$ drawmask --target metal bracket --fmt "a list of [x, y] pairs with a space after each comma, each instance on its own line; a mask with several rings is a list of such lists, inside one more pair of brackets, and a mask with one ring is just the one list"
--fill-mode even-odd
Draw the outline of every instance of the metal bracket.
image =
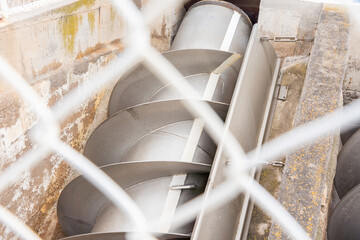
[[226, 166], [227, 165], [230, 165], [235, 163], [236, 162], [232, 160], [229, 160], [225, 161]]
[[314, 40], [314, 38], [308, 39], [299, 39], [295, 37], [285, 36], [276, 36], [272, 38], [270, 37], [261, 37], [260, 40], [262, 41], [266, 41], [283, 42], [295, 42], [300, 41], [309, 42], [313, 42]]
[[281, 161], [274, 161], [272, 162], [267, 162], [267, 165], [270, 165], [274, 167], [284, 167], [285, 165], [285, 163]]
[[284, 86], [280, 85], [280, 86], [277, 99], [280, 100], [285, 101], [287, 100], [288, 86]]
[[175, 185], [170, 187], [171, 190], [185, 190], [196, 189], [197, 187], [197, 185], [195, 184], [189, 184], [187, 185]]
[[[266, 162], [266, 164], [274, 167], [284, 167], [285, 163], [281, 161], [274, 161], [272, 162]], [[226, 163], [227, 165], [236, 163], [233, 161], [226, 161]]]
[[228, 165], [238, 165], [241, 163], [239, 161], [229, 160], [225, 161], [225, 164]]

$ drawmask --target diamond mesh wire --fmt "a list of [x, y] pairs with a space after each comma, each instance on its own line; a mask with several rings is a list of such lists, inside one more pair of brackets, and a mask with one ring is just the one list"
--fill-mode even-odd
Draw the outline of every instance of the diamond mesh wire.
[[42, 1], [40, 0], [8, 0], [6, 1], [7, 3], [9, 8], [12, 8], [20, 6], [31, 3], [37, 1]]
[[[47, 154], [56, 153], [64, 157], [71, 165], [84, 174], [85, 178], [101, 191], [119, 208], [125, 211], [130, 221], [134, 221], [138, 231], [142, 232], [141, 239], [155, 239], [147, 233], [147, 226], [154, 224], [146, 222], [142, 213], [136, 205], [116, 183], [81, 154], [59, 139], [59, 124], [68, 116], [83, 102], [109, 81], [117, 79], [137, 63], [142, 62], [162, 81], [172, 84], [185, 97], [194, 91], [183, 79], [180, 73], [158, 52], [150, 44], [150, 37], [147, 25], [162, 14], [164, 9], [174, 4], [180, 4], [180, 1], [165, 1], [157, 0], [150, 3], [148, 8], [156, 11], [143, 11], [147, 13], [144, 17], [130, 0], [116, 1], [110, 1], [130, 27], [131, 31], [127, 34], [128, 44], [122, 54], [111, 62], [104, 71], [91, 76], [87, 81], [64, 97], [51, 109], [43, 103], [41, 99], [31, 87], [4, 59], [0, 57], [0, 78], [13, 87], [17, 92], [32, 108], [38, 117], [38, 122], [32, 130], [31, 139], [38, 147], [34, 148], [0, 175], [0, 192], [4, 191], [12, 182], [26, 170], [34, 168]], [[360, 101], [349, 105], [341, 111], [337, 111], [316, 121], [302, 126], [264, 145], [258, 157], [254, 160], [254, 152], [245, 154], [236, 139], [230, 134], [225, 140], [225, 150], [232, 160], [243, 164], [234, 165], [234, 171], [229, 171], [227, 180], [214, 190], [206, 206], [219, 205], [232, 199], [237, 193], [248, 192], [254, 201], [278, 222], [293, 239], [309, 239], [307, 234], [296, 221], [276, 200], [255, 181], [247, 176], [247, 171], [251, 168], [275, 159], [290, 150], [316, 138], [335, 131], [340, 124], [346, 124], [360, 118], [360, 111], [356, 111], [360, 106]], [[224, 127], [222, 122], [208, 105], [188, 99], [183, 102], [185, 107], [195, 116], [205, 119], [213, 137], [220, 141]], [[10, 228], [23, 239], [41, 239], [32, 230], [6, 209], [0, 206], [0, 222]], [[180, 207], [179, 212], [174, 221], [178, 224], [184, 224], [197, 214], [203, 205], [202, 195]], [[10, 8], [33, 2], [29, 0], [25, 1], [7, 1]], [[135, 237], [131, 235], [129, 239]]]

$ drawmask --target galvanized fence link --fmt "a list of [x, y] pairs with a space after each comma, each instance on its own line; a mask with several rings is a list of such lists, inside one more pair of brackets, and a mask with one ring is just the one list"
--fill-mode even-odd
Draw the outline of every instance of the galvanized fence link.
[[[340, 124], [345, 125], [360, 117], [360, 102], [356, 102], [350, 105], [345, 109], [298, 128], [264, 145], [257, 156], [254, 151], [246, 154], [234, 136], [230, 133], [223, 139], [224, 123], [212, 109], [209, 105], [188, 98], [194, 91], [175, 67], [155, 49], [150, 44], [150, 31], [147, 26], [162, 14], [165, 9], [176, 4], [182, 4], [182, 1], [166, 1], [166, 5], [162, 0], [151, 1], [142, 14], [130, 0], [112, 0], [111, 3], [127, 24], [129, 31], [125, 37], [126, 48], [117, 58], [111, 61], [105, 69], [86, 80], [78, 87], [70, 92], [51, 109], [43, 103], [41, 99], [31, 87], [4, 59], [0, 57], [0, 78], [13, 87], [16, 91], [32, 108], [38, 117], [37, 124], [31, 129], [31, 139], [36, 146], [0, 175], [0, 192], [2, 192], [14, 182], [25, 170], [32, 169], [45, 157], [51, 153], [55, 153], [63, 157], [72, 166], [82, 173], [88, 181], [92, 184], [120, 209], [125, 212], [129, 220], [134, 222], [142, 239], [154, 239], [148, 233], [148, 227], [160, 220], [148, 223], [141, 211], [126, 193], [116, 183], [89, 160], [58, 138], [59, 129], [58, 125], [74, 112], [79, 105], [92, 96], [103, 86], [111, 81], [116, 81], [134, 65], [141, 62], [156, 76], [162, 81], [173, 86], [186, 99], [181, 101], [185, 108], [196, 118], [204, 119], [208, 133], [217, 143], [224, 140], [224, 149], [231, 160], [237, 163], [227, 174], [227, 179], [213, 191], [210, 198], [204, 203], [202, 195], [179, 207], [179, 212], [174, 219], [175, 225], [181, 225], [186, 223], [196, 216], [204, 204], [210, 207], [218, 206], [230, 200], [238, 194], [246, 192], [250, 194], [251, 198], [277, 222], [294, 239], [311, 239], [297, 222], [259, 183], [248, 177], [247, 173], [249, 169], [260, 166], [274, 159], [290, 150], [309, 142], [318, 137], [333, 132]], [[41, 239], [33, 231], [2, 206], [0, 212], [0, 222], [10, 228], [23, 239]], [[75, 1], [42, 1], [12, 1], [1, 0], [1, 14], [6, 17], [8, 12], [7, 5], [11, 2], [10, 8], [17, 7], [23, 4], [33, 4], [42, 2], [44, 9], [48, 9], [49, 3], [64, 5]]]

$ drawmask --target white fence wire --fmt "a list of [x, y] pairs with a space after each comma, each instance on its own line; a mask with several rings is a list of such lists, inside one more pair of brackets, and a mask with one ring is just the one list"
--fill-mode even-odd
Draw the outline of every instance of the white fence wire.
[[14, 1], [0, 0], [0, 19], [9, 19], [9, 18], [13, 21], [17, 21], [37, 15], [75, 2], [78, 0], [61, 0], [63, 1], [55, 0], [32, 0]]
[[[176, 4], [182, 4], [182, 1], [166, 1], [158, 0], [150, 2], [142, 15], [131, 0], [113, 1], [112, 4], [128, 25], [131, 31], [127, 34], [125, 50], [102, 71], [91, 77], [63, 98], [51, 109], [46, 105], [31, 87], [4, 59], [0, 57], [0, 78], [13, 87], [19, 95], [32, 107], [33, 111], [37, 113], [38, 121], [31, 131], [31, 139], [36, 146], [0, 175], [0, 193], [7, 189], [24, 171], [32, 169], [50, 153], [55, 153], [64, 157], [66, 161], [82, 173], [87, 180], [91, 183], [119, 208], [126, 213], [130, 221], [134, 222], [142, 239], [156, 239], [148, 234], [148, 226], [157, 224], [153, 222], [148, 223], [140, 210], [127, 194], [116, 183], [89, 160], [65, 143], [59, 139], [59, 124], [68, 116], [73, 113], [80, 104], [95, 94], [99, 89], [110, 81], [116, 81], [134, 65], [141, 62], [162, 81], [175, 87], [184, 97], [191, 96], [194, 91], [179, 72], [156, 50], [150, 44], [150, 32], [147, 26], [162, 14], [165, 9]], [[232, 161], [236, 162], [228, 172], [228, 179], [211, 192], [211, 196], [206, 203], [203, 202], [202, 195], [181, 206], [174, 219], [174, 225], [178, 226], [186, 223], [196, 216], [205, 203], [209, 207], [218, 206], [232, 199], [240, 193], [248, 192], [255, 203], [267, 213], [294, 239], [310, 239], [308, 235], [297, 222], [261, 185], [247, 176], [248, 170], [255, 166], [260, 166], [281, 156], [288, 151], [292, 150], [321, 136], [333, 133], [342, 125], [346, 125], [360, 118], [360, 102], [357, 101], [329, 115], [295, 129], [263, 145], [257, 160], [253, 151], [245, 155], [243, 150], [232, 134], [227, 134], [224, 146], [226, 152]], [[182, 101], [184, 105], [194, 117], [205, 119], [208, 132], [217, 143], [223, 136], [224, 124], [215, 112], [206, 104], [189, 98]], [[21, 238], [30, 240], [41, 239], [32, 230], [6, 209], [0, 206], [0, 222], [10, 228]], [[6, 2], [2, 0], [0, 5], [3, 12], [6, 6]], [[67, 1], [62, 1], [61, 5], [67, 5]], [[132, 240], [133, 235], [127, 237]]]
[[39, 0], [8, 0], [6, 1], [9, 8], [12, 8], [20, 6], [31, 3], [37, 1], [41, 1]]

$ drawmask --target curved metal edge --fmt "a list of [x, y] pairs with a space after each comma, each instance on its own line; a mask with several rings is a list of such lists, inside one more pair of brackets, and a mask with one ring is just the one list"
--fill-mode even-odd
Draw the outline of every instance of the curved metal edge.
[[351, 189], [355, 187], [360, 183], [360, 179], [355, 177], [360, 175], [360, 160], [359, 162], [360, 150], [359, 146], [360, 144], [360, 130], [359, 130], [351, 136], [343, 147], [338, 155], [337, 165], [336, 172], [334, 180], [335, 187], [338, 193], [340, 198], [343, 198]]
[[[83, 177], [79, 176], [70, 182], [64, 189], [60, 195], [57, 205], [57, 209], [58, 219], [61, 226], [66, 235], [74, 235], [88, 233], [90, 232], [96, 219], [99, 210], [108, 199], [94, 187]], [[166, 162], [162, 161], [153, 161], [151, 162], [134, 162], [113, 164], [102, 167], [102, 170], [124, 189], [139, 183], [147, 181], [152, 179], [161, 177], [187, 173], [209, 173], [211, 168], [210, 165], [187, 162], [178, 162], [170, 161]]]
[[[225, 128], [232, 132], [243, 148], [245, 152], [261, 147], [271, 124], [272, 107], [276, 102], [274, 95], [281, 61], [270, 44], [265, 44], [259, 40], [261, 36], [257, 23], [255, 24], [250, 37], [244, 57], [242, 66], [227, 117], [225, 124]], [[222, 236], [222, 239], [246, 239], [250, 220], [252, 215], [253, 204], [250, 200], [249, 194], [245, 192], [222, 206], [209, 212], [206, 208], [202, 208], [197, 217], [195, 226], [192, 235], [192, 239], [196, 240], [200, 239], [215, 240], [218, 236]], [[228, 158], [223, 152], [222, 143], [219, 144], [213, 164], [213, 166], [204, 194], [205, 200], [216, 186], [217, 187], [226, 176], [226, 169]], [[255, 172], [251, 170], [249, 176], [257, 178]], [[254, 103], [249, 106], [249, 102]]]
[[344, 131], [341, 128], [341, 132], [340, 134], [342, 143], [343, 143], [344, 146], [348, 140], [360, 129], [360, 122], [355, 122], [348, 125], [351, 126], [348, 130]]
[[247, 21], [249, 28], [251, 29], [253, 25], [248, 15], [240, 8], [233, 4], [229, 2], [222, 1], [218, 1], [204, 0], [205, 1], [200, 1], [194, 4], [190, 7], [188, 11], [189, 11], [193, 8], [204, 5], [216, 5], [224, 7], [234, 11], [237, 11], [240, 15], [244, 16]]
[[[99, 233], [83, 234], [75, 236], [63, 238], [59, 239], [61, 240], [126, 240], [126, 239], [125, 235], [128, 233], [122, 232], [114, 232], [110, 233]], [[184, 234], [166, 233], [151, 233], [152, 235], [156, 237], [160, 240], [171, 240], [186, 239], [190, 239], [190, 235]]]
[[216, 49], [204, 49], [198, 48], [200, 49], [193, 48], [195, 49], [187, 49], [169, 50], [162, 53], [166, 58], [169, 55], [167, 54], [172, 54], [178, 52], [193, 52], [191, 51], [198, 52], [205, 51], [210, 52], [214, 52], [214, 55], [223, 54], [229, 54], [229, 58], [233, 53], [234, 55], [234, 52], [222, 50]]
[[[175, 50], [162, 53], [162, 55], [176, 67], [185, 77], [196, 74], [203, 73], [211, 73], [227, 59], [233, 54], [232, 52], [210, 49], [183, 49], [181, 50]], [[113, 89], [111, 93], [108, 105], [108, 111], [107, 115], [110, 116], [114, 115], [116, 112], [124, 110], [117, 107], [118, 97], [118, 89], [124, 89], [124, 80], [131, 78], [151, 78], [160, 84], [163, 84], [149, 71], [147, 71], [145, 66], [140, 64], [135, 67], [127, 74], [121, 77], [116, 84]], [[228, 68], [231, 68], [237, 76], [240, 70], [240, 69], [242, 58]], [[200, 60], [203, 55], [204, 60], [194, 61], [193, 55], [200, 58]], [[183, 59], [187, 56], [193, 61], [187, 61]], [[135, 105], [143, 104], [144, 103], [139, 103]], [[183, 67], [180, 63], [184, 63]], [[188, 70], [189, 68], [194, 70]], [[128, 108], [133, 106], [127, 106]]]
[[328, 240], [358, 240], [360, 235], [360, 220], [359, 216], [360, 212], [360, 184], [354, 188], [348, 193], [344, 197], [340, 202], [335, 208], [330, 218], [328, 226], [327, 231]]
[[[118, 162], [119, 159], [112, 157], [117, 154], [105, 150], [111, 149], [115, 143], [125, 149], [138, 139], [144, 135], [169, 124], [186, 120], [193, 120], [194, 118], [184, 107], [181, 100], [171, 100], [167, 101], [161, 101], [142, 104], [131, 107], [116, 113], [106, 120], [95, 129], [89, 138], [84, 149], [84, 154], [98, 166]], [[225, 119], [228, 108], [228, 104], [208, 101], [205, 101], [213, 108], [222, 119]], [[109, 136], [108, 128], [112, 128], [115, 124], [117, 127], [117, 131], [112, 130], [113, 135]], [[127, 142], [119, 140], [120, 136], [125, 139]], [[110, 142], [112, 146], [106, 143], [104, 139], [106, 139]], [[119, 147], [115, 151], [123, 151]], [[116, 137], [116, 143], [111, 139]], [[131, 133], [131, 139], [129, 135], [124, 133]]]

